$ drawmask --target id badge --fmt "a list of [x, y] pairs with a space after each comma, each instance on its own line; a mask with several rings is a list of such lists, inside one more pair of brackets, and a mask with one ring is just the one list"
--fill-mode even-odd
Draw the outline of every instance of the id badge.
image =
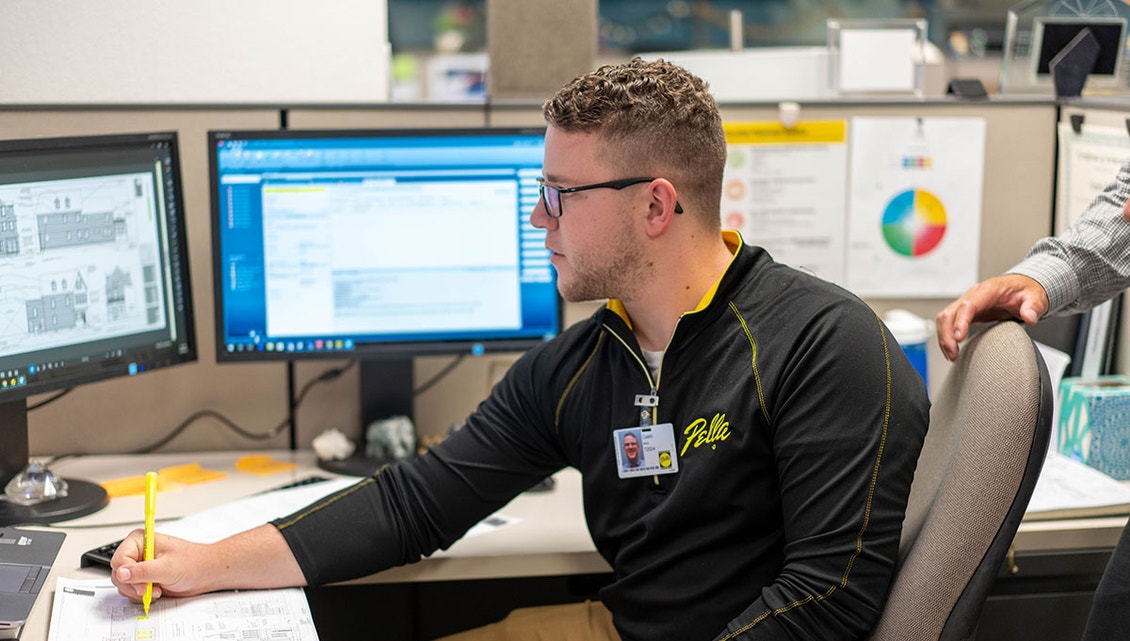
[[678, 473], [678, 465], [673, 425], [669, 423], [655, 425], [631, 427], [613, 431], [613, 444], [619, 478], [625, 478], [663, 474]]

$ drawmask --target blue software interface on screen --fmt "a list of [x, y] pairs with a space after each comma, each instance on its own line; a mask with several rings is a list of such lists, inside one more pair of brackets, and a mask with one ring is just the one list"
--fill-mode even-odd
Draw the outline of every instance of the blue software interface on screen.
[[545, 138], [540, 131], [496, 133], [464, 132], [381, 132], [324, 134], [275, 132], [266, 136], [212, 133], [214, 241], [220, 357], [291, 356], [299, 352], [357, 352], [406, 349], [414, 354], [488, 348], [494, 343], [525, 346], [554, 337], [560, 330], [560, 312], [554, 272], [544, 245], [544, 232], [529, 224], [529, 214], [536, 205]]

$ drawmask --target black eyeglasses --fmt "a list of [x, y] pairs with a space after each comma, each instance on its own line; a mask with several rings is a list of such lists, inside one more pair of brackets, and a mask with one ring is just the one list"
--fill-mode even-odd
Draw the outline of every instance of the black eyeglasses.
[[[561, 194], [574, 193], [593, 189], [606, 188], [620, 190], [630, 186], [656, 180], [656, 178], [650, 178], [640, 177], [623, 179], [567, 188], [562, 188], [551, 185], [546, 182], [544, 177], [538, 177], [537, 181], [539, 186], [539, 194], [545, 205], [547, 214], [552, 218], [560, 218], [563, 212]], [[683, 213], [682, 205], [676, 202], [675, 213]]]

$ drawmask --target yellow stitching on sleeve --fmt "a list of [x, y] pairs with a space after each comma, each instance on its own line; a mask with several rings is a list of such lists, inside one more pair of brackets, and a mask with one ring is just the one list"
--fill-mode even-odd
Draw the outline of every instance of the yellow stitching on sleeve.
[[821, 601], [829, 597], [839, 588], [846, 588], [855, 561], [862, 550], [864, 537], [868, 528], [876, 486], [887, 439], [892, 400], [890, 348], [885, 334], [882, 329], [882, 322], [876, 313], [876, 318], [879, 323], [879, 331], [883, 347], [886, 370], [886, 391], [883, 423], [880, 442], [874, 465], [866, 503], [864, 519], [857, 537], [856, 549], [848, 561], [840, 583], [830, 586], [828, 590], [816, 597], [809, 595], [783, 607], [772, 611], [768, 610], [743, 627], [722, 637], [721, 641], [728, 641], [749, 630], [771, 615], [776, 616], [813, 601]]
[[363, 480], [358, 483], [339, 492], [331, 495], [311, 505], [288, 521], [280, 523], [277, 527], [281, 530], [296, 524], [304, 518], [324, 508], [370, 484], [376, 481], [374, 476]]
[[757, 362], [757, 348], [756, 343], [744, 319], [738, 310], [735, 304], [731, 301], [728, 305], [734, 313], [744, 332], [751, 347], [751, 365], [755, 381], [755, 386], [759, 401], [759, 405], [766, 421], [771, 423], [771, 419], [766, 406], [764, 395]]
[[560, 417], [566, 399], [575, 385], [579, 378], [587, 368], [591, 362], [604, 339], [603, 333], [598, 335], [598, 340], [592, 351], [578, 370], [570, 380], [560, 398], [555, 409], [554, 424], [555, 431], [559, 433], [560, 429], [559, 425]]

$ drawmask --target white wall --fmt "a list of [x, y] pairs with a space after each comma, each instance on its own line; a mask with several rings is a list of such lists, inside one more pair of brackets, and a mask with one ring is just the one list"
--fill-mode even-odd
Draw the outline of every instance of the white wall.
[[386, 0], [3, 0], [0, 4], [0, 104], [265, 104], [385, 102], [390, 91]]

